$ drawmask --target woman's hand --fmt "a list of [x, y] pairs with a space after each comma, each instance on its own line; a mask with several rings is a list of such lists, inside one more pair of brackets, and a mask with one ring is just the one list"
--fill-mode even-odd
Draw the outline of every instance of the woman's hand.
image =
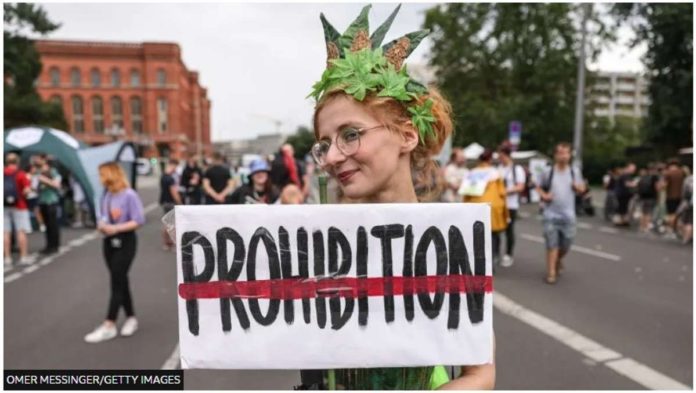
[[110, 236], [118, 233], [118, 228], [114, 225], [100, 223], [98, 227], [98, 230], [102, 232], [104, 234], [108, 236]]
[[446, 384], [441, 386], [438, 390], [492, 390], [495, 385], [495, 378], [496, 370], [494, 364], [484, 364], [486, 365], [470, 366], [463, 366], [461, 376]]

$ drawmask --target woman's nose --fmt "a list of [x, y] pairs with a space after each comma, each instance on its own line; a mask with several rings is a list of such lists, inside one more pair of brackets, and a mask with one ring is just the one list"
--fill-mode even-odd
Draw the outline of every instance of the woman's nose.
[[338, 148], [334, 142], [329, 147], [329, 148], [326, 154], [325, 161], [325, 167], [330, 167], [334, 166], [339, 163], [345, 161], [346, 157]]

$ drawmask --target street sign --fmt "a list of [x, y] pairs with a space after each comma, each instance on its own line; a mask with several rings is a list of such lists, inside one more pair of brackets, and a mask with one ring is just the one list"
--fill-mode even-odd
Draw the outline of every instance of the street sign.
[[511, 121], [509, 124], [509, 136], [508, 138], [511, 144], [518, 147], [521, 141], [522, 123], [519, 121]]
[[177, 206], [174, 213], [176, 230], [180, 352], [182, 368], [241, 369], [314, 369], [484, 364], [492, 362], [492, 284], [490, 208], [487, 204], [351, 204], [347, 205], [301, 205]]

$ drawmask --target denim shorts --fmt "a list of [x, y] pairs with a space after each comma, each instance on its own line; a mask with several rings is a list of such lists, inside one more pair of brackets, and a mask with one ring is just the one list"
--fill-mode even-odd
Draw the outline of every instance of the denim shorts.
[[10, 232], [13, 224], [15, 231], [21, 231], [28, 234], [32, 232], [32, 229], [29, 210], [23, 209], [18, 209], [10, 207], [4, 207], [4, 232]]
[[543, 219], [544, 236], [547, 249], [558, 249], [566, 251], [571, 247], [576, 231], [576, 222], [562, 219]]

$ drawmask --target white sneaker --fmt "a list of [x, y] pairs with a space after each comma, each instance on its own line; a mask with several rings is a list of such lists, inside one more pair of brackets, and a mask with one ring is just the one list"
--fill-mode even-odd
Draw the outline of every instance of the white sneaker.
[[44, 225], [40, 225], [39, 228], [40, 232], [45, 232], [46, 230], [46, 226]]
[[138, 323], [136, 318], [134, 317], [130, 317], [126, 319], [126, 320], [120, 331], [121, 336], [125, 336], [126, 337], [131, 336], [137, 331], [138, 327]]
[[513, 265], [514, 261], [514, 259], [509, 255], [504, 255], [502, 259], [501, 266], [504, 267], [510, 267]]
[[116, 327], [113, 325], [107, 326], [106, 324], [102, 324], [93, 331], [85, 336], [84, 339], [87, 343], [97, 343], [115, 338], [118, 333]]
[[31, 265], [34, 261], [34, 259], [28, 256], [25, 256], [20, 258], [19, 265]]
[[9, 269], [13, 267], [13, 262], [11, 258], [11, 257], [9, 258], [4, 258], [4, 267], [5, 269]]

